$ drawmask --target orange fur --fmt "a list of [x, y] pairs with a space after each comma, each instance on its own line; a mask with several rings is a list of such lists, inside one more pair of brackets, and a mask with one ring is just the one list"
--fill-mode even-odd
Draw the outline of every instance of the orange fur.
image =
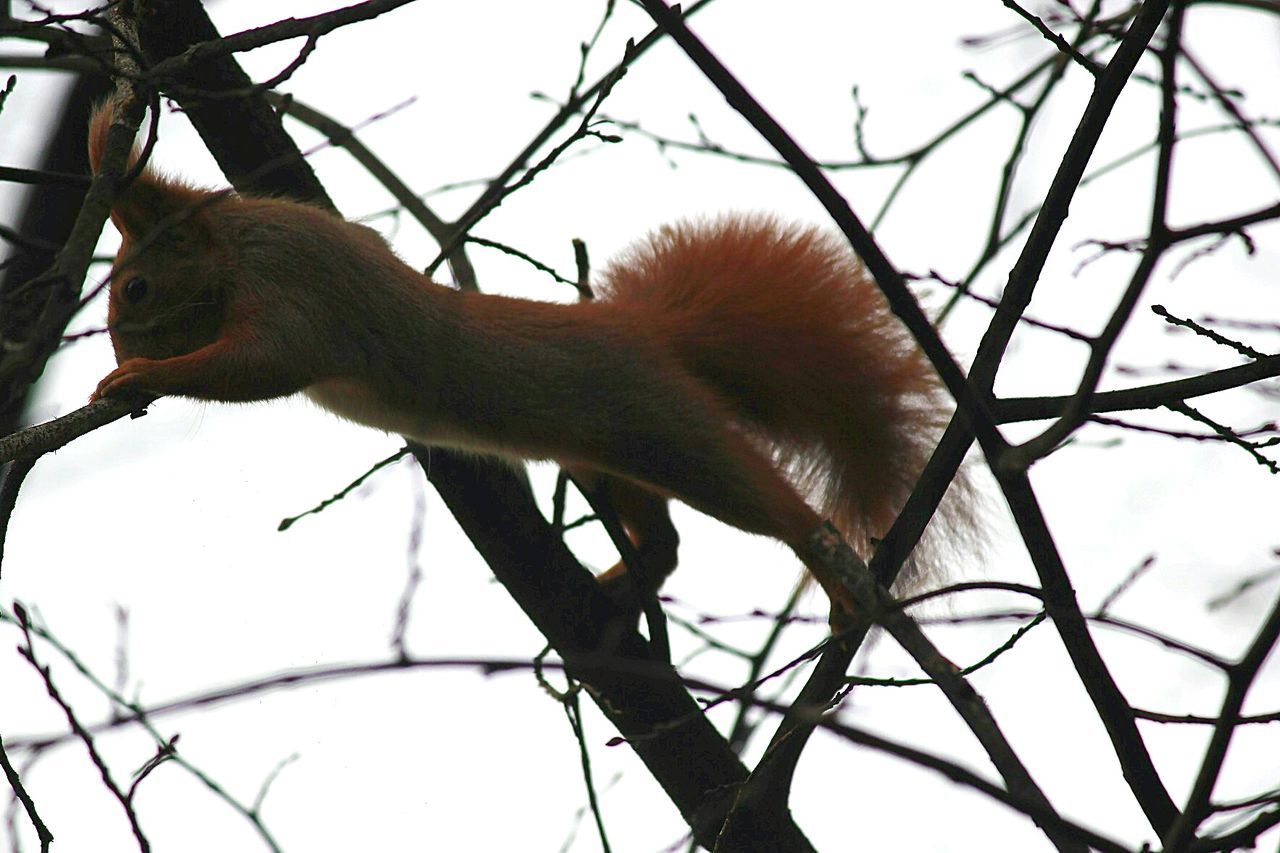
[[[656, 584], [674, 567], [676, 539], [664, 502], [673, 496], [733, 526], [779, 539], [803, 556], [824, 515], [831, 516], [862, 554], [891, 523], [921, 470], [945, 412], [937, 380], [852, 254], [833, 237], [757, 215], [664, 227], [607, 268], [598, 301], [564, 305], [461, 292], [439, 286], [402, 263], [375, 232], [309, 205], [193, 189], [145, 170], [117, 203], [113, 216], [125, 239], [113, 273], [108, 323], [120, 366], [101, 382], [94, 396], [151, 393], [230, 401], [268, 399], [304, 390], [317, 403], [349, 419], [429, 443], [525, 458], [556, 459], [580, 474], [587, 485], [610, 493]], [[109, 106], [95, 114], [89, 145], [96, 165], [111, 115]], [[847, 604], [838, 584], [813, 569], [830, 596]]]

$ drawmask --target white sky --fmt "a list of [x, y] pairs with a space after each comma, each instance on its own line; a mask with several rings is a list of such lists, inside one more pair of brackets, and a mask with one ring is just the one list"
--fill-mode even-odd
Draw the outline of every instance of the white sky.
[[[399, 440], [337, 421], [301, 400], [238, 407], [159, 401], [146, 418], [107, 427], [40, 461], [27, 483], [9, 533], [0, 602], [25, 601], [95, 671], [112, 681], [117, 604], [130, 610], [129, 690], [151, 703], [292, 668], [384, 658], [405, 573], [418, 470], [402, 462], [353, 497], [278, 534], [276, 524], [327, 497], [399, 445]], [[262, 815], [284, 850], [559, 850], [585, 801], [575, 744], [561, 709], [525, 674], [487, 678], [472, 670], [424, 670], [280, 692], [156, 722], [187, 758], [246, 803], [277, 764], [295, 754], [272, 788]], [[1277, 481], [1238, 450], [1094, 428], [1035, 468], [1033, 480], [1084, 607], [1094, 607], [1125, 573], [1153, 553], [1157, 564], [1120, 603], [1118, 614], [1225, 654], [1239, 654], [1277, 593], [1276, 580], [1219, 611], [1204, 602], [1274, 562]], [[413, 97], [414, 103], [362, 131], [362, 139], [417, 190], [497, 173], [552, 112], [529, 92], [564, 93], [604, 3], [422, 2], [330, 36], [282, 90], [352, 125]], [[886, 155], [925, 139], [984, 97], [962, 72], [1003, 85], [1048, 49], [1032, 35], [973, 52], [959, 40], [1014, 27], [1019, 20], [997, 2], [842, 3], [721, 0], [696, 18], [695, 30], [813, 155], [851, 159], [851, 84], [869, 110], [867, 145]], [[685, 215], [751, 208], [822, 222], [819, 207], [786, 172], [677, 152], [666, 159], [647, 140], [635, 136], [556, 166], [475, 229], [572, 272], [571, 238], [584, 238], [596, 266], [651, 226]], [[791, 801], [798, 822], [820, 850], [1021, 851], [1048, 849], [1028, 820], [920, 770], [822, 736], [807, 751]], [[1151, 837], [1055, 634], [1046, 625], [974, 680], [1032, 773], [1064, 814], [1136, 847]], [[923, 167], [876, 236], [904, 269], [961, 276], [979, 249], [1013, 117], [1006, 107]], [[408, 645], [420, 657], [531, 658], [543, 645], [428, 489], [419, 587]], [[1227, 366], [1238, 359], [1190, 335], [1170, 335], [1145, 306], [1160, 301], [1176, 315], [1278, 320], [1276, 227], [1253, 228], [1258, 253], [1248, 261], [1235, 245], [1171, 278], [1164, 264], [1115, 352], [1115, 364]], [[1077, 199], [1031, 309], [1034, 316], [1096, 332], [1134, 261], [1112, 256], [1073, 276], [1083, 239], [1141, 235], [1153, 165], [1150, 155]], [[688, 613], [737, 614], [782, 603], [799, 569], [782, 547], [732, 531], [679, 507], [683, 568], [666, 588]], [[689, 112], [718, 143], [764, 155], [766, 148], [670, 43], [634, 66], [603, 111], [690, 140]], [[77, 744], [54, 749], [24, 777], [61, 851], [136, 849], [122, 816]], [[603, 746], [614, 732], [592, 707], [585, 723], [614, 851], [665, 850], [684, 834], [681, 819], [629, 749]], [[167, 765], [140, 786], [138, 809], [155, 851], [264, 850], [250, 826], [179, 767]], [[1188, 15], [1190, 44], [1227, 85], [1246, 89], [1249, 115], [1280, 116], [1275, 19], [1199, 6]], [[1172, 207], [1175, 224], [1233, 214], [1274, 201], [1277, 187], [1244, 146], [1213, 136], [1180, 146]], [[1134, 705], [1174, 713], [1214, 713], [1223, 681], [1210, 671], [1149, 643], [1099, 629], [1097, 642]], [[859, 690], [845, 713], [849, 722], [955, 759], [994, 779], [993, 769], [935, 690]], [[1004, 395], [1072, 390], [1084, 349], [1041, 332], [1020, 333], [996, 389]], [[1073, 69], [1055, 110], [1041, 121], [1015, 190], [1015, 212], [1038, 203], [1089, 91], [1085, 75]], [[105, 339], [72, 345], [54, 359], [33, 410], [40, 421], [78, 407], [113, 362]], [[8, 739], [63, 728], [39, 681], [17, 654], [0, 654], [0, 732]], [[25, 166], [40, 142], [36, 129], [61, 79], [24, 71], [0, 121], [0, 163]], [[1217, 794], [1225, 799], [1275, 788], [1280, 743], [1274, 727], [1240, 733]], [[340, 151], [326, 150], [311, 160], [344, 214], [363, 218], [393, 202]], [[1188, 792], [1208, 730], [1141, 725], [1176, 801]], [[221, 184], [217, 169], [181, 116], [165, 114], [155, 162], [202, 184]], [[1130, 85], [1094, 165], [1147, 142], [1154, 130], [1155, 88]], [[572, 296], [520, 262], [478, 247], [471, 251], [484, 288], [541, 299]], [[994, 546], [962, 575], [1034, 582], [989, 482]], [[338, 4], [222, 2], [209, 9], [223, 34]], [[622, 3], [588, 69], [593, 80], [651, 26], [637, 8]], [[1007, 625], [936, 629], [941, 649], [960, 664], [976, 660], [1008, 636]], [[1204, 412], [1244, 428], [1275, 418], [1275, 403], [1245, 391], [1201, 401]], [[37, 649], [86, 721], [103, 718], [105, 702], [45, 646]], [[892, 172], [858, 172], [834, 178], [866, 220], [889, 188]], [[153, 752], [137, 731], [98, 739], [119, 781]], [[421, 267], [435, 248], [416, 225], [377, 220], [403, 257]], [[988, 312], [968, 306], [945, 329], [950, 347], [967, 361]], [[731, 687], [746, 669], [723, 655], [704, 654], [687, 671]], [[240, 57], [255, 79], [272, 75], [295, 54], [297, 42]], [[1273, 659], [1245, 710], [1274, 710], [1280, 702], [1280, 674]], [[868, 665], [875, 675], [914, 675], [903, 655], [882, 640]], [[597, 535], [574, 540], [594, 566], [613, 561]], [[971, 594], [957, 608], [1027, 607], [1027, 602]], [[751, 621], [721, 632], [751, 647], [768, 627]], [[473, 190], [431, 199], [446, 218], [463, 210]], [[1187, 104], [1184, 127], [1219, 121], [1211, 111]], [[533, 479], [549, 506], [553, 469], [540, 465]], [[1012, 255], [982, 280], [983, 293], [996, 293]], [[600, 849], [588, 822], [569, 850]], [[101, 326], [105, 307], [95, 306], [76, 327]], [[1261, 350], [1276, 349], [1276, 335], [1245, 336]], [[13, 210], [13, 188], [0, 185], [0, 211]], [[676, 630], [677, 658], [698, 643]], [[791, 638], [791, 653], [818, 639], [816, 632]], [[289, 120], [304, 148], [319, 137]], [[1106, 388], [1146, 381], [1109, 373]], [[1166, 415], [1147, 421], [1187, 429]]]

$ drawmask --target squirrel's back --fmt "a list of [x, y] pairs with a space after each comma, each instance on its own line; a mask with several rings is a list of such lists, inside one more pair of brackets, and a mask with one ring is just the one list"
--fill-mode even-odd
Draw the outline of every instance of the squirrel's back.
[[[814, 228], [783, 224], [773, 217], [750, 215], [680, 223], [657, 230], [613, 261], [602, 275], [601, 298], [621, 307], [677, 357], [685, 369], [714, 389], [739, 416], [739, 427], [765, 448], [819, 512], [832, 519], [864, 557], [872, 540], [883, 536], [909, 495], [951, 410], [937, 376], [857, 258], [839, 237]], [[965, 518], [969, 495], [956, 494], [942, 506], [940, 523], [904, 572], [928, 571], [938, 561], [936, 541], [972, 528]]]

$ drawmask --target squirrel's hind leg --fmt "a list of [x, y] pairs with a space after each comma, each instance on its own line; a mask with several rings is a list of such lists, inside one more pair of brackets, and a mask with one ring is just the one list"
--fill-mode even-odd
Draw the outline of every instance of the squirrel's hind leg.
[[598, 579], [614, 597], [643, 600], [656, 595], [664, 582], [676, 568], [679, 537], [670, 515], [668, 499], [631, 481], [591, 469], [571, 466], [567, 471], [597, 509], [615, 513], [629, 540], [632, 560], [639, 564], [629, 569], [626, 553], [615, 565], [599, 575]]

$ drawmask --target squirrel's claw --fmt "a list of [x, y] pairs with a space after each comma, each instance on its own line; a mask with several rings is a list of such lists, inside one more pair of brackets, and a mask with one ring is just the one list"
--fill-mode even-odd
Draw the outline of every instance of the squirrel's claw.
[[130, 358], [102, 379], [89, 399], [91, 403], [106, 397], [119, 398], [126, 398], [140, 396], [148, 392], [143, 386], [146, 378], [149, 360], [140, 358]]

